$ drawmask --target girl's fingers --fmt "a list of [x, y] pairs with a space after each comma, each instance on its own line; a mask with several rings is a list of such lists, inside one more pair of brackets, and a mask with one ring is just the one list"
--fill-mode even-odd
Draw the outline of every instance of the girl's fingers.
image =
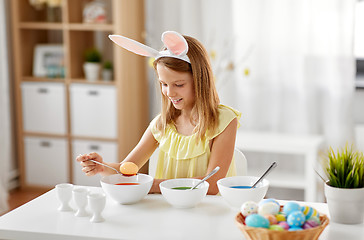
[[102, 162], [102, 157], [98, 154], [94, 152], [91, 153], [87, 154], [81, 154], [76, 157], [76, 159], [80, 164], [82, 166], [82, 170], [85, 174], [87, 176], [92, 176], [96, 174], [100, 171], [102, 171], [102, 166], [99, 165], [87, 160], [95, 160], [101, 162]]
[[76, 160], [80, 162], [87, 160], [89, 160], [89, 159], [87, 155], [88, 154], [81, 155], [81, 154], [77, 156]]
[[84, 161], [80, 162], [80, 165], [83, 167], [95, 167], [96, 165], [96, 164], [90, 161]]
[[83, 167], [82, 170], [84, 173], [88, 174], [94, 171], [95, 169], [95, 167], [91, 167], [87, 166], [88, 167]]
[[88, 158], [91, 159], [101, 162], [102, 162], [102, 157], [98, 154], [96, 152], [92, 152], [88, 154]]

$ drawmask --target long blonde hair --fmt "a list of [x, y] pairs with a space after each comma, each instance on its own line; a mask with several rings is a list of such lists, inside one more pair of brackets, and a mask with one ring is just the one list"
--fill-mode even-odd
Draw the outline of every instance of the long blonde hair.
[[[188, 44], [189, 49], [187, 55], [191, 62], [191, 64], [179, 59], [168, 57], [161, 57], [153, 62], [154, 68], [157, 72], [157, 64], [163, 65], [175, 71], [182, 72], [189, 72], [192, 74], [195, 94], [195, 105], [193, 109], [193, 116], [197, 116], [197, 119], [191, 119], [191, 122], [197, 122], [196, 126], [193, 133], [197, 133], [198, 139], [203, 140], [206, 133], [212, 135], [217, 127], [218, 125], [218, 106], [220, 101], [217, 93], [213, 76], [213, 73], [207, 52], [203, 45], [196, 39], [188, 36], [184, 36]], [[181, 111], [175, 108], [169, 99], [162, 94], [161, 116], [157, 122], [157, 128], [165, 133], [168, 124], [173, 123], [181, 113]]]

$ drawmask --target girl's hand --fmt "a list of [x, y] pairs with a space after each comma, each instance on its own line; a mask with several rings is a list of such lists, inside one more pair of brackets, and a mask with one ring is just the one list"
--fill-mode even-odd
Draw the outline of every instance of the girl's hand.
[[102, 163], [103, 161], [102, 157], [98, 154], [95, 152], [94, 152], [87, 154], [79, 155], [76, 159], [80, 164], [82, 167], [82, 171], [84, 172], [86, 176], [92, 176], [98, 173], [100, 173], [104, 171], [104, 166], [94, 163], [87, 160], [94, 160]]

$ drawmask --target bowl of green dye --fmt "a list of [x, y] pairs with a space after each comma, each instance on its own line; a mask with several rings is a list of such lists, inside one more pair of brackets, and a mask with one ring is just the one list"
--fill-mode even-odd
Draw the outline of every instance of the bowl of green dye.
[[260, 178], [253, 176], [234, 176], [232, 177], [223, 178], [217, 181], [217, 185], [220, 193], [224, 199], [232, 208], [239, 209], [243, 203], [249, 201], [253, 201], [257, 203], [261, 201], [265, 196], [269, 187], [269, 181], [265, 179], [258, 183], [256, 187], [252, 188], [250, 187]]
[[209, 187], [209, 183], [205, 181], [196, 188], [192, 190], [189, 189], [197, 184], [201, 179], [178, 178], [179, 179], [172, 179], [164, 181], [159, 184], [161, 192], [166, 201], [171, 205], [176, 208], [190, 208], [194, 207], [201, 202], [206, 195]]

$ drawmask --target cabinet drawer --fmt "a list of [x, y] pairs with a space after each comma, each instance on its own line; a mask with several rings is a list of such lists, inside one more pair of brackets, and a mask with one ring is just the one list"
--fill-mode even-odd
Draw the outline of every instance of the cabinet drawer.
[[68, 152], [67, 141], [64, 139], [32, 137], [24, 137], [25, 155], [25, 167], [26, 183], [30, 185], [45, 186], [53, 186], [59, 183], [68, 182], [69, 180], [69, 176], [68, 172], [69, 168], [68, 159]]
[[78, 185], [95, 186], [100, 186], [99, 182], [101, 177], [100, 175], [96, 175], [91, 177], [86, 176], [82, 170], [82, 168], [79, 163], [75, 160], [78, 155], [92, 152], [96, 152], [102, 156], [105, 162], [117, 162], [119, 161], [118, 157], [117, 144], [116, 142], [107, 142], [95, 141], [77, 140], [72, 141], [73, 155], [72, 163], [73, 167], [73, 183]]
[[51, 133], [58, 134], [65, 134], [67, 129], [66, 120], [65, 86], [61, 83], [42, 83], [26, 82], [22, 84], [22, 93], [24, 125], [24, 130], [31, 132]]
[[71, 108], [71, 118], [72, 134], [75, 136], [81, 136], [115, 138], [117, 137], [117, 114], [116, 91], [114, 86], [85, 85], [83, 84], [72, 84], [70, 88]]

